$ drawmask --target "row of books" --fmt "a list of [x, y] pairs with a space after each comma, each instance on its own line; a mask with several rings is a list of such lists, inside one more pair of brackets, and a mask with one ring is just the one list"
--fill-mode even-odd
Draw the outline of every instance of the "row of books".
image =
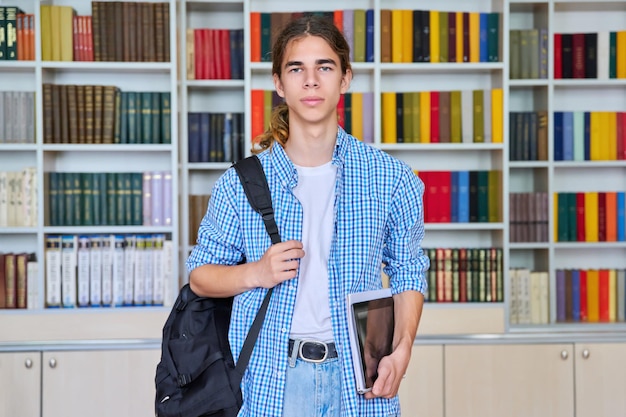
[[77, 85], [43, 84], [43, 117], [44, 127], [43, 131], [44, 143], [103, 144], [171, 144], [171, 92], [123, 92], [117, 86], [99, 85]]
[[509, 73], [510, 79], [548, 79], [548, 28], [534, 28], [532, 29], [526, 29], [510, 30], [509, 35]]
[[339, 118], [339, 124], [349, 133], [366, 143], [374, 143], [374, 99], [373, 92], [349, 92], [340, 96], [340, 100], [337, 107]]
[[341, 10], [337, 9], [333, 11], [281, 12], [250, 12], [250, 34], [251, 62], [271, 62], [271, 52], [276, 38], [283, 27], [292, 20], [307, 14], [313, 14], [328, 18], [342, 31], [350, 47], [350, 62], [374, 62], [374, 9], [349, 9]]
[[556, 269], [556, 322], [625, 322], [626, 320], [626, 270], [622, 268], [603, 268], [601, 269]]
[[550, 323], [549, 280], [549, 273], [546, 271], [531, 270], [527, 268], [513, 268], [509, 270], [510, 293], [509, 312], [509, 320], [510, 324], [530, 324], [537, 325]]
[[624, 191], [608, 191], [604, 192], [567, 192], [555, 193], [554, 197], [555, 241], [560, 242], [607, 242], [626, 241], [626, 225], [625, 221], [626, 201]]
[[35, 60], [35, 19], [34, 14], [27, 14], [17, 6], [0, 6], [0, 60]]
[[526, 242], [549, 242], [549, 198], [547, 192], [535, 191], [537, 192], [513, 192], [509, 193], [509, 241], [513, 243]]
[[554, 113], [554, 161], [609, 160], [626, 160], [626, 112], [593, 111], [589, 112], [577, 111], [559, 111]]
[[193, 163], [224, 162], [233, 162], [243, 158], [245, 154], [245, 147], [247, 143], [244, 133], [244, 118], [243, 113], [220, 113], [198, 112], [188, 112], [188, 162]]
[[502, 89], [486, 90], [423, 91], [419, 92], [381, 92], [382, 114], [382, 143], [481, 143], [486, 142], [503, 143], [503, 93]]
[[188, 80], [219, 79], [244, 79], [244, 38], [243, 29], [217, 29], [200, 28], [186, 30], [186, 72]]
[[38, 201], [37, 195], [38, 191], [36, 167], [26, 167], [20, 171], [0, 171], [0, 227], [34, 227], [37, 225]]
[[52, 226], [84, 226], [117, 225], [172, 226], [172, 176], [170, 171], [146, 171], [148, 172], [114, 173], [110, 172], [88, 173], [66, 172], [48, 172], [46, 175], [48, 191], [48, 223]]
[[548, 160], [548, 114], [546, 110], [535, 111], [509, 112], [509, 161], [531, 161]]
[[188, 244], [192, 246], [196, 244], [198, 235], [197, 234], [201, 221], [206, 213], [211, 194], [190, 194], [188, 197], [189, 216], [188, 214], [189, 239]]
[[170, 62], [170, 31], [169, 2], [120, 2], [92, 1], [92, 16], [77, 16], [75, 10], [70, 6], [63, 6], [43, 4], [40, 6], [41, 18], [41, 44], [42, 61], [106, 61], [129, 62]]
[[46, 235], [45, 306], [49, 308], [144, 306], [163, 305], [166, 291], [166, 286], [173, 276], [173, 259], [175, 250], [169, 237], [163, 234], [130, 234], [126, 235]]
[[500, 302], [504, 300], [503, 293], [502, 248], [428, 248], [424, 249], [430, 260], [430, 267], [428, 273], [429, 290], [426, 299], [430, 302]]
[[493, 222], [501, 221], [502, 216], [501, 197], [502, 188], [501, 179], [501, 172], [494, 170], [463, 170], [459, 171], [422, 171], [416, 172], [425, 185], [424, 198], [424, 220], [428, 223], [444, 223]]
[[602, 79], [626, 78], [626, 30], [620, 31], [603, 31], [595, 33], [555, 33], [554, 38], [554, 79], [581, 79], [585, 78]]
[[26, 91], [0, 91], [0, 143], [35, 143], [35, 101], [34, 92]]
[[454, 11], [381, 9], [381, 62], [401, 63], [420, 62], [442, 63], [485, 62], [500, 62], [500, 40], [501, 14], [493, 12], [474, 12]]
[[31, 286], [36, 286], [37, 280], [37, 264], [34, 253], [0, 253], [0, 309], [24, 309], [33, 307], [33, 301], [31, 296], [28, 292]]

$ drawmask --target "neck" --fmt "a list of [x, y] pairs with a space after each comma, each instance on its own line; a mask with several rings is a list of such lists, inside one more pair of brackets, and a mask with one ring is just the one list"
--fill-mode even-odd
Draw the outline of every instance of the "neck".
[[300, 129], [296, 126], [291, 125], [289, 133], [289, 138], [286, 144], [285, 149], [287, 154], [294, 164], [305, 167], [313, 167], [322, 165], [330, 161], [332, 158], [336, 142], [337, 132], [337, 126], [330, 128], [323, 126], [310, 127], [305, 129]]

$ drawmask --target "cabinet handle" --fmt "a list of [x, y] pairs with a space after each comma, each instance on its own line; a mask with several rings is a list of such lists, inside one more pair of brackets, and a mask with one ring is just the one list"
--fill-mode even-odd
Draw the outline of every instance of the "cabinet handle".
[[51, 358], [49, 361], [49, 364], [50, 368], [56, 368], [57, 364], [57, 360], [55, 358]]
[[24, 363], [26, 368], [28, 369], [32, 368], [33, 364], [33, 361], [29, 358], [27, 358]]
[[588, 359], [590, 355], [590, 351], [588, 349], [584, 349], [582, 352], [582, 356], [584, 359]]
[[563, 360], [566, 360], [568, 357], [568, 351], [566, 350], [562, 350], [560, 355]]

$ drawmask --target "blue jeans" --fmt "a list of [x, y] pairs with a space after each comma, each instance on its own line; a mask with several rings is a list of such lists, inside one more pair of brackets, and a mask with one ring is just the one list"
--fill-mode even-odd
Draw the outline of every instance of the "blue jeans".
[[341, 368], [338, 358], [330, 358], [321, 363], [310, 363], [298, 357], [294, 367], [287, 366], [286, 383], [283, 410], [283, 417], [339, 417], [341, 412], [341, 381], [342, 377]]

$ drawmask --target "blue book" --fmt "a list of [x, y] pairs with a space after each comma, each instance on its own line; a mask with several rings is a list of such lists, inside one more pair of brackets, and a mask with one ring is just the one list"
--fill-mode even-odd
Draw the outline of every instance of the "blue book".
[[190, 112], [187, 114], [188, 120], [188, 162], [193, 163], [197, 162], [201, 162], [200, 158], [201, 154], [200, 123], [200, 113], [194, 112]]
[[573, 112], [563, 112], [563, 160], [568, 161], [574, 160], [574, 123]]
[[450, 197], [451, 209], [451, 222], [454, 223], [458, 222], [459, 215], [458, 211], [459, 205], [458, 198], [459, 186], [458, 188], [459, 175], [459, 171], [451, 171], [451, 193]]
[[367, 9], [365, 14], [366, 18], [366, 44], [365, 42], [366, 50], [366, 58], [365, 62], [374, 62], [374, 9]]
[[458, 222], [463, 223], [469, 222], [469, 171], [458, 171], [458, 195], [457, 193], [458, 200], [457, 204], [458, 212]]
[[556, 270], [556, 305], [556, 322], [564, 322], [566, 319], [566, 311], [565, 278], [565, 270]]
[[590, 112], [585, 112], [584, 115], [584, 160], [591, 160], [590, 155], [590, 124], [591, 126], [590, 119]]
[[559, 161], [563, 160], [563, 112], [554, 112], [554, 161]]
[[617, 241], [626, 241], [626, 227], [625, 220], [626, 204], [625, 197], [626, 193], [622, 191], [623, 192], [617, 192]]
[[576, 269], [571, 269], [571, 277], [572, 281], [571, 285], [572, 291], [572, 317], [573, 321], [578, 322], [580, 321], [580, 272]]
[[488, 13], [480, 13], [479, 20], [479, 62], [488, 62]]
[[216, 150], [215, 147], [211, 148], [211, 124], [210, 122], [211, 114], [203, 111], [200, 115], [199, 139], [200, 143], [200, 147], [199, 162], [205, 163], [207, 162], [211, 162], [210, 155], [211, 157], [211, 152]]

